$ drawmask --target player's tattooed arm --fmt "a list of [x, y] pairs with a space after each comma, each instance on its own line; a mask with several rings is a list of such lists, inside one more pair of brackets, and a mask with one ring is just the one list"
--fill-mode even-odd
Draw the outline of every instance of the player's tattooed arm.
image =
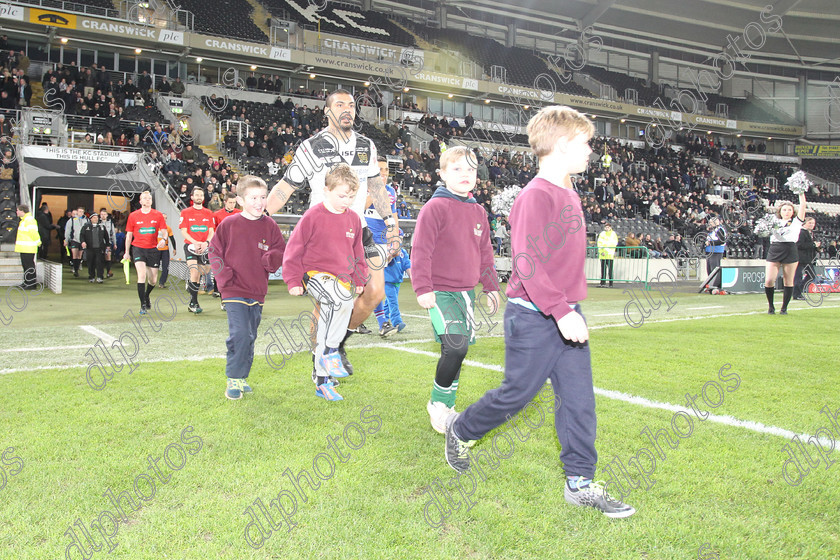
[[390, 199], [384, 183], [381, 178], [382, 177], [377, 176], [368, 179], [368, 191], [372, 201], [376, 210], [383, 219], [387, 220], [389, 216], [395, 215], [392, 213]]
[[271, 191], [266, 202], [266, 209], [269, 215], [276, 213], [283, 208], [295, 189], [288, 183], [282, 179], [271, 189]]

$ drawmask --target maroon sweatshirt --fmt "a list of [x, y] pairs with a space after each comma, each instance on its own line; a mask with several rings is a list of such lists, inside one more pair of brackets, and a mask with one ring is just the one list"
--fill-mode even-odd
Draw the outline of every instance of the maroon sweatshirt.
[[210, 245], [209, 258], [222, 298], [248, 298], [263, 303], [268, 289], [268, 275], [277, 270], [282, 263], [286, 244], [280, 229], [271, 217], [263, 216], [256, 220], [249, 220], [239, 213], [226, 219], [218, 225]]
[[362, 239], [362, 226], [360, 216], [350, 209], [340, 214], [332, 213], [321, 203], [307, 210], [291, 234], [283, 261], [283, 279], [289, 287], [303, 287], [302, 279], [304, 274], [309, 271], [326, 272], [346, 281], [351, 280], [357, 287], [366, 285], [368, 277], [368, 271]]
[[418, 216], [412, 243], [411, 259], [412, 263], [411, 281], [417, 296], [434, 291], [471, 291], [480, 281], [485, 291], [496, 291], [500, 289], [494, 263], [494, 256], [486, 210], [471, 197], [467, 198], [459, 197], [444, 187], [439, 187], [433, 196], [422, 208]]
[[587, 290], [584, 269], [586, 249], [586, 229], [579, 196], [573, 189], [561, 188], [541, 178], [533, 178], [517, 197], [510, 214], [513, 271], [506, 292], [508, 298], [521, 298], [534, 304], [540, 311], [558, 320], [571, 311], [570, 304], [580, 302], [586, 298]]

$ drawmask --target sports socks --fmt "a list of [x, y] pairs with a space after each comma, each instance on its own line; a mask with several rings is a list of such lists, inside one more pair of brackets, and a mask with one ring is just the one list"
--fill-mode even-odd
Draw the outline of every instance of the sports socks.
[[579, 489], [587, 487], [593, 481], [590, 479], [588, 479], [581, 476], [570, 476], [566, 478], [568, 479], [569, 485], [572, 489]]
[[785, 286], [784, 289], [783, 301], [782, 310], [785, 311], [787, 310], [788, 304], [791, 299], [793, 293], [794, 287]]
[[774, 308], [774, 296], [775, 288], [773, 287], [766, 287], [765, 285], [765, 292], [770, 308]]
[[468, 340], [466, 336], [460, 335], [445, 335], [441, 344], [441, 356], [437, 365], [436, 374], [430, 398], [431, 402], [443, 402], [447, 407], [453, 408], [456, 400], [458, 383], [461, 370], [461, 366], [466, 356], [468, 349]]
[[386, 321], [386, 311], [385, 307], [381, 301], [374, 310], [374, 313], [380, 328], [381, 328]]
[[141, 302], [141, 305], [145, 305], [146, 301], [146, 286], [145, 282], [142, 283], [138, 282], [137, 285], [137, 289], [139, 298]]
[[191, 297], [191, 303], [197, 305], [198, 301], [198, 293], [199, 283], [190, 281], [188, 283], [188, 291]]

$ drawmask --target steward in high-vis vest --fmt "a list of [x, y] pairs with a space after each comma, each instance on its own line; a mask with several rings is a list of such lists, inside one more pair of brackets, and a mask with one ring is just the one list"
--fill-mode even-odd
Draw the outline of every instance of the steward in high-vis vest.
[[610, 223], [604, 223], [604, 229], [599, 235], [597, 239], [598, 254], [601, 265], [601, 276], [600, 287], [604, 287], [607, 280], [609, 281], [609, 287], [613, 287], [613, 281], [614, 277], [613, 270], [615, 250], [618, 245], [618, 239], [617, 235], [613, 230]]
[[604, 155], [600, 158], [602, 163], [602, 167], [605, 169], [609, 170], [611, 166], [612, 157], [605, 151]]
[[17, 216], [21, 219], [18, 229], [14, 251], [20, 253], [21, 263], [24, 273], [24, 281], [20, 288], [31, 290], [37, 289], [37, 282], [35, 264], [35, 256], [41, 243], [42, 243], [35, 218], [31, 215], [29, 205], [22, 204], [17, 207]]

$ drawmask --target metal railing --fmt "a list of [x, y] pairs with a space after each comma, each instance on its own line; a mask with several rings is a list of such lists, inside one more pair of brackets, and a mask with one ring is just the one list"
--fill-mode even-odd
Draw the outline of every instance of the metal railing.
[[[651, 254], [647, 247], [641, 246], [617, 246], [612, 259], [599, 259], [599, 251], [597, 246], [588, 246], [587, 250], [585, 268], [586, 281], [617, 283], [644, 283], [645, 290], [649, 288], [649, 269]], [[605, 271], [607, 276], [602, 276], [602, 262], [608, 262], [612, 260], [612, 277], [609, 276], [609, 267]]]
[[218, 138], [221, 145], [224, 145], [224, 139], [231, 131], [237, 135], [237, 142], [248, 136], [250, 129], [249, 125], [241, 121], [227, 119], [218, 121]]
[[119, 10], [92, 6], [69, 1], [57, 0], [18, 0], [12, 3], [31, 5], [53, 10], [59, 10], [67, 12], [78, 13], [95, 16], [104, 17], [115, 19], [122, 19]]

